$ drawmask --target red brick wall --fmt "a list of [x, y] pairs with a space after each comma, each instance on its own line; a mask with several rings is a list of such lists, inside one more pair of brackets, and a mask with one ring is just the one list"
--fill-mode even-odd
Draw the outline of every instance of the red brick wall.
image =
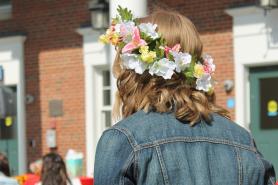
[[[204, 46], [204, 53], [207, 53], [213, 56], [216, 64], [216, 71], [215, 78], [217, 81], [216, 89], [217, 104], [227, 109], [226, 103], [227, 100], [234, 97], [234, 89], [231, 93], [226, 93], [223, 87], [224, 85], [224, 80], [234, 80], [233, 48], [232, 23], [232, 18], [225, 13], [225, 9], [237, 6], [253, 4], [256, 0], [154, 0], [149, 0], [148, 2], [152, 10], [155, 8], [163, 8], [168, 10], [171, 9], [179, 12], [188, 17], [196, 26], [201, 36]], [[228, 109], [230, 111], [232, 118], [235, 118], [234, 112], [235, 113], [234, 109]]]
[[[90, 18], [86, 0], [61, 0], [57, 1], [51, 0], [41, 0], [37, 1], [23, 0], [12, 0], [13, 11], [12, 20], [0, 21], [0, 32], [6, 32], [10, 33], [19, 31], [27, 33], [27, 38], [25, 44], [25, 63], [26, 93], [34, 96], [35, 100], [32, 104], [26, 105], [27, 111], [27, 148], [28, 162], [32, 161], [40, 157], [49, 150], [46, 145], [45, 138], [45, 131], [49, 128], [52, 121], [56, 121], [57, 125], [57, 135], [58, 151], [64, 156], [69, 147], [85, 153], [85, 123], [84, 118], [85, 114], [84, 95], [84, 74], [82, 44], [82, 36], [78, 35], [76, 31], [83, 22], [88, 22]], [[64, 107], [64, 116], [54, 119], [49, 117], [48, 101], [53, 99], [58, 99], [63, 101]], [[29, 146], [29, 142], [32, 138], [36, 141], [36, 146], [33, 148]]]

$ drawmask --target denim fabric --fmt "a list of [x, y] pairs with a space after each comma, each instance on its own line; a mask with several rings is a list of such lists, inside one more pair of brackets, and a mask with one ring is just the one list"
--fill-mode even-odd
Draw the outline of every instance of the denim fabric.
[[96, 154], [94, 179], [95, 177], [95, 185], [275, 185], [275, 173], [273, 167], [268, 161], [264, 160], [261, 154], [257, 151], [252, 138], [247, 131], [229, 120], [217, 114], [213, 114], [213, 119], [212, 123], [208, 124], [202, 121], [191, 128], [189, 124], [179, 122], [172, 114], [148, 112], [139, 111], [118, 123], [114, 126], [104, 132], [98, 144]]

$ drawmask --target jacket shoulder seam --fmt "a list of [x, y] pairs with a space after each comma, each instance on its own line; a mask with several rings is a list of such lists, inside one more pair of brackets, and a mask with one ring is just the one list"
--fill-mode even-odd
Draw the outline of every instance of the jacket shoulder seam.
[[195, 142], [206, 142], [216, 144], [220, 144], [229, 145], [234, 147], [243, 149], [251, 151], [255, 153], [257, 153], [257, 150], [253, 147], [248, 145], [244, 145], [240, 143], [235, 142], [224, 139], [220, 139], [207, 137], [174, 137], [166, 139], [161, 139], [154, 142], [155, 141], [152, 141], [147, 143], [136, 145], [138, 146], [134, 149], [137, 151], [143, 149], [154, 147], [158, 145], [171, 143], [178, 142], [194, 143]]
[[132, 134], [128, 129], [124, 128], [117, 127], [114, 127], [110, 128], [104, 132], [111, 130], [116, 130], [120, 132], [125, 135], [127, 139], [133, 150], [134, 151], [138, 144], [137, 143], [135, 140], [134, 136]]

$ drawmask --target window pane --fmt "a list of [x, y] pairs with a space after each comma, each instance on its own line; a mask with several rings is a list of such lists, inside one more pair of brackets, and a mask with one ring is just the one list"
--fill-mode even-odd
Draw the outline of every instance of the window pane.
[[110, 86], [110, 71], [106, 70], [102, 72], [103, 80], [103, 86]]
[[11, 0], [0, 0], [0, 6], [10, 5], [11, 4]]
[[112, 126], [111, 115], [111, 111], [102, 111], [102, 120], [104, 123], [106, 127], [111, 127]]
[[111, 105], [111, 99], [110, 94], [110, 90], [103, 90], [103, 104], [104, 106]]

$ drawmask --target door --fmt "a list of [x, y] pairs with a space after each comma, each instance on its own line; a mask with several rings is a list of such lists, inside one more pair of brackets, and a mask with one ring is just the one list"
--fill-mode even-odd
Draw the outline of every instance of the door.
[[[15, 116], [4, 116], [3, 118], [1, 114], [0, 121], [0, 152], [6, 154], [9, 160], [10, 170], [12, 175], [17, 175], [18, 173], [18, 148], [17, 139], [18, 141], [17, 134], [17, 117]], [[15, 98], [16, 96], [17, 91], [16, 86], [12, 86], [8, 87], [6, 86], [10, 91]], [[16, 111], [16, 106], [12, 108], [12, 112]], [[2, 101], [1, 99], [1, 103], [3, 103]], [[13, 114], [16, 115], [16, 114], [17, 113]], [[11, 111], [10, 109], [9, 112]]]
[[267, 160], [271, 161], [274, 165], [277, 172], [278, 168], [278, 66], [270, 66], [268, 67], [264, 67], [250, 68], [250, 99], [251, 97], [250, 106], [251, 119], [250, 128], [252, 133], [255, 139], [258, 148]]

